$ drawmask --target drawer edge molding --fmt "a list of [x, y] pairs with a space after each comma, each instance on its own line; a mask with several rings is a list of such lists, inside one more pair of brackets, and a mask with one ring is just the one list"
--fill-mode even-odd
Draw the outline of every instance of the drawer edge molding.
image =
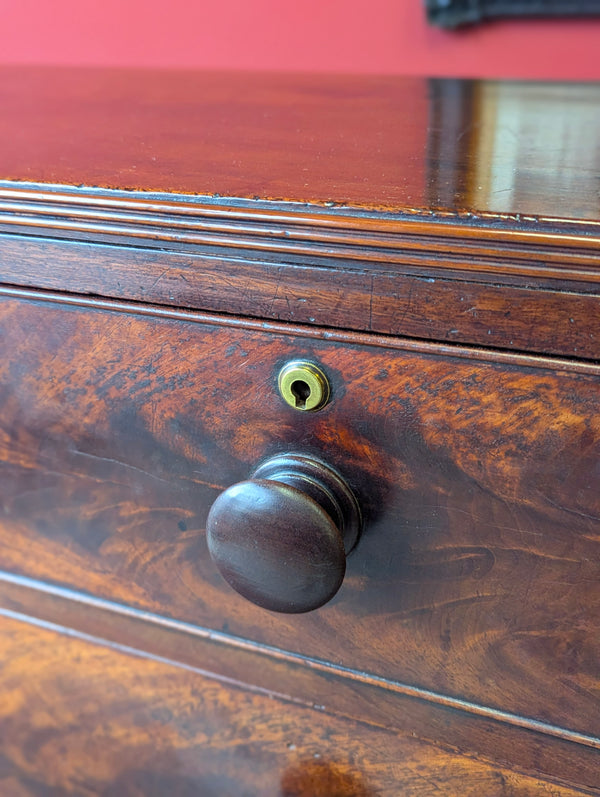
[[[597, 358], [600, 332], [598, 253], [587, 252], [587, 264], [577, 272], [553, 265], [554, 275], [540, 276], [520, 267], [518, 258], [497, 264], [497, 272], [468, 269], [473, 257], [469, 254], [446, 256], [446, 268], [435, 267], [418, 251], [402, 254], [397, 264], [379, 262], [365, 249], [359, 259], [331, 260], [325, 245], [303, 254], [243, 250], [208, 244], [202, 250], [190, 244], [141, 241], [133, 238], [79, 241], [67, 230], [59, 237], [38, 237], [41, 232], [13, 229], [9, 234], [0, 227], [0, 282], [27, 288], [60, 291], [106, 298], [246, 316], [277, 321], [418, 338], [592, 360]], [[548, 254], [535, 255], [543, 263]], [[534, 261], [526, 267], [536, 270]]]
[[600, 361], [577, 360], [554, 356], [528, 353], [524, 351], [505, 351], [496, 349], [437, 342], [414, 338], [326, 328], [322, 327], [263, 320], [256, 318], [213, 313], [95, 297], [7, 285], [0, 285], [0, 298], [59, 304], [63, 306], [176, 320], [209, 325], [264, 331], [293, 337], [324, 340], [352, 345], [392, 349], [508, 365], [598, 376], [600, 372]]
[[[228, 651], [235, 650], [250, 657], [281, 662], [288, 668], [302, 669], [326, 678], [329, 684], [331, 677], [385, 692], [396, 696], [430, 704], [446, 709], [558, 739], [600, 751], [600, 737], [557, 726], [549, 723], [389, 679], [316, 658], [302, 655], [212, 629], [196, 625], [17, 574], [0, 571], [0, 614], [8, 616], [18, 615], [30, 622], [46, 624], [61, 629], [63, 633], [73, 633], [143, 655], [157, 656], [174, 664], [212, 673], [216, 677], [228, 679], [219, 671], [201, 668], [198, 654], [207, 651], [206, 644]], [[228, 680], [267, 692], [276, 692], [274, 688], [246, 682], [243, 678], [232, 678]], [[177, 636], [184, 640], [182, 645], [169, 648], [169, 637], [172, 641]], [[227, 670], [227, 653], [214, 659]], [[294, 700], [292, 696], [281, 690], [278, 695]], [[309, 700], [313, 708], [327, 708]], [[258, 675], [261, 670], [260, 666], [253, 670]], [[264, 683], [273, 683], [267, 675]]]

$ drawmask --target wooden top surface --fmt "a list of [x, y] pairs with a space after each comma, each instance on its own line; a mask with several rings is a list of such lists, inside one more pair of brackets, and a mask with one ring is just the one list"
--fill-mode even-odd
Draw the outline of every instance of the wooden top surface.
[[600, 167], [600, 84], [570, 85], [400, 78], [83, 70], [0, 67], [0, 284], [302, 324], [596, 360], [600, 335], [600, 204], [598, 194]]
[[398, 213], [466, 214], [507, 221], [528, 217], [594, 222], [600, 219], [598, 176], [600, 172], [600, 85], [514, 83], [361, 76], [308, 76], [6, 67], [0, 68], [0, 180], [73, 186], [102, 187], [151, 192], [330, 204]]

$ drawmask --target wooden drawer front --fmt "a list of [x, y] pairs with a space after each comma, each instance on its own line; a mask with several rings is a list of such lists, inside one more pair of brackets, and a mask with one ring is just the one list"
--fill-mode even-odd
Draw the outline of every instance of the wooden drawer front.
[[[591, 734], [600, 734], [600, 519], [600, 369], [588, 366], [481, 353], [342, 334], [334, 335], [158, 311], [28, 300], [4, 297], [0, 319], [1, 360], [0, 473], [1, 482], [0, 567], [164, 615], [431, 690]], [[358, 546], [349, 558], [345, 582], [335, 599], [319, 611], [299, 616], [275, 615], [253, 606], [229, 590], [208, 558], [204, 530], [208, 508], [223, 488], [246, 477], [266, 455], [292, 450], [320, 455], [343, 473], [358, 495], [367, 525]], [[305, 415], [287, 407], [276, 393], [276, 373], [285, 362], [298, 356], [318, 360], [332, 381], [333, 401], [320, 412]]]
[[231, 688], [195, 672], [143, 657], [131, 655], [0, 617], [0, 646], [8, 664], [0, 670], [0, 692], [13, 698], [0, 701], [0, 793], [13, 796], [65, 795], [135, 797], [309, 797], [320, 795], [347, 797], [427, 797], [432, 794], [462, 797], [543, 797], [573, 797], [584, 793], [459, 755], [413, 737], [332, 716], [266, 696]]

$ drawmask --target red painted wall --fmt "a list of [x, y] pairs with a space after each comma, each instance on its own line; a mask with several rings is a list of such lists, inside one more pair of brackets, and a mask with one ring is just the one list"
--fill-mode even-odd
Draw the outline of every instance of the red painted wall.
[[499, 22], [459, 32], [445, 32], [427, 26], [421, 0], [219, 0], [209, 3], [201, 0], [4, 0], [0, 5], [1, 63], [69, 64], [378, 73], [395, 73], [464, 76], [600, 79], [600, 19]]

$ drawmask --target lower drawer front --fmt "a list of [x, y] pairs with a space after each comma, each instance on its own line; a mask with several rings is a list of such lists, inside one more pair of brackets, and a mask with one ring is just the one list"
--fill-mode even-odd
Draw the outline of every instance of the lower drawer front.
[[521, 797], [575, 797], [578, 792], [457, 755], [418, 740], [226, 686], [213, 679], [148, 658], [134, 656], [0, 617], [0, 647], [7, 663], [0, 670], [0, 693], [11, 696], [0, 701], [0, 794], [9, 796], [76, 795], [127, 797], [316, 797], [347, 797], [455, 795], [462, 797], [501, 797], [517, 794]]
[[[0, 310], [0, 402], [0, 569], [59, 584], [135, 607], [430, 690], [590, 734], [600, 734], [600, 445], [600, 369], [524, 358], [461, 352], [434, 346], [276, 328], [175, 314], [132, 311], [5, 298]], [[227, 587], [208, 557], [204, 531], [209, 508], [222, 489], [245, 478], [267, 456], [287, 451], [316, 455], [338, 469], [356, 492], [366, 524], [356, 550], [349, 556], [345, 583], [331, 603], [307, 615], [275, 615], [250, 604]], [[287, 406], [277, 393], [276, 375], [284, 363], [300, 357], [318, 362], [331, 380], [332, 399], [322, 411], [304, 414]]]

